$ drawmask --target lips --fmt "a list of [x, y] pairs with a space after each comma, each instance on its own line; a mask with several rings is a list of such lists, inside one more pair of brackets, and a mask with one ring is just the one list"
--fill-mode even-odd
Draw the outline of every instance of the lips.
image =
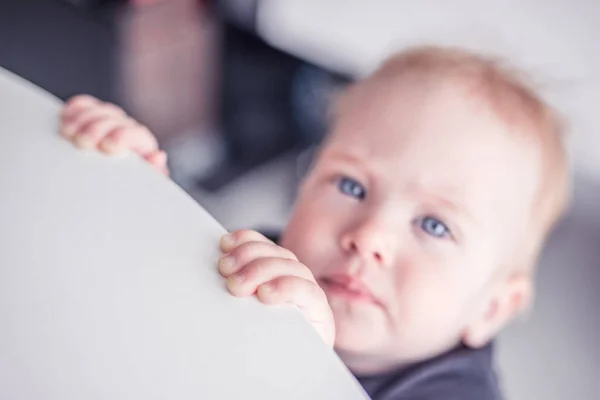
[[348, 301], [355, 302], [369, 303], [382, 306], [381, 302], [373, 293], [366, 284], [359, 279], [348, 275], [336, 275], [321, 278], [319, 279], [326, 292], [331, 295], [337, 297], [341, 297]]

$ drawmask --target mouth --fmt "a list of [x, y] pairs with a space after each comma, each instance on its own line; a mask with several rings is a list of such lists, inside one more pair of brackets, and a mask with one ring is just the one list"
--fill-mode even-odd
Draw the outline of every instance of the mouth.
[[319, 281], [325, 292], [332, 296], [338, 297], [350, 302], [354, 302], [371, 304], [383, 307], [382, 303], [372, 292], [365, 283], [358, 279], [347, 275], [339, 275], [319, 278]]

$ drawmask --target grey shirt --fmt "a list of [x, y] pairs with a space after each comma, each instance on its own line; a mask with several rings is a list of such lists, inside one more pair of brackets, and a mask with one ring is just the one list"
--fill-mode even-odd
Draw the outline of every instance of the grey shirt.
[[461, 346], [449, 352], [418, 364], [383, 374], [371, 376], [357, 376], [358, 380], [373, 400], [498, 400], [502, 399], [492, 361], [493, 348], [491, 344], [481, 349], [471, 349]]

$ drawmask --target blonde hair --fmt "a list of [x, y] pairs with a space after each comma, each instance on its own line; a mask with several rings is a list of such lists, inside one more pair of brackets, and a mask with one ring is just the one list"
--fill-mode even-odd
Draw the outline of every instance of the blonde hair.
[[430, 46], [422, 46], [407, 49], [388, 58], [367, 80], [394, 79], [409, 75], [415, 75], [421, 78], [451, 80], [466, 84], [485, 100], [500, 117], [508, 123], [527, 124], [533, 127], [542, 157], [543, 174], [532, 209], [534, 232], [528, 231], [532, 238], [532, 243], [524, 244], [527, 260], [525, 264], [529, 266], [535, 265], [542, 247], [551, 231], [567, 209], [570, 198], [570, 178], [567, 153], [564, 144], [565, 126], [559, 113], [537, 93], [528, 77], [522, 72], [509, 67], [503, 60], [482, 55], [458, 48]]

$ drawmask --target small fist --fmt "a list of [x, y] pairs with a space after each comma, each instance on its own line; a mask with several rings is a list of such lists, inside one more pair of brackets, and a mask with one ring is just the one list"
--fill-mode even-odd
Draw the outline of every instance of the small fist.
[[160, 150], [155, 136], [145, 127], [130, 117], [119, 107], [113, 104], [103, 102], [91, 96], [85, 95], [80, 95], [72, 98], [68, 101], [62, 111], [61, 118], [61, 135], [82, 149], [95, 149], [110, 154], [117, 154], [129, 150], [141, 156], [158, 170], [163, 173], [168, 175], [167, 160], [166, 154]]
[[221, 250], [224, 254], [219, 260], [218, 265], [219, 271], [227, 280], [227, 287], [233, 295], [241, 297], [256, 295], [259, 300], [266, 304], [292, 304], [298, 307], [304, 316], [313, 326], [328, 345], [333, 346], [335, 335], [335, 327], [332, 313], [325, 294], [316, 281], [311, 271], [297, 259], [292, 252], [275, 244], [259, 233], [251, 230], [239, 230], [223, 237], [220, 244]]

